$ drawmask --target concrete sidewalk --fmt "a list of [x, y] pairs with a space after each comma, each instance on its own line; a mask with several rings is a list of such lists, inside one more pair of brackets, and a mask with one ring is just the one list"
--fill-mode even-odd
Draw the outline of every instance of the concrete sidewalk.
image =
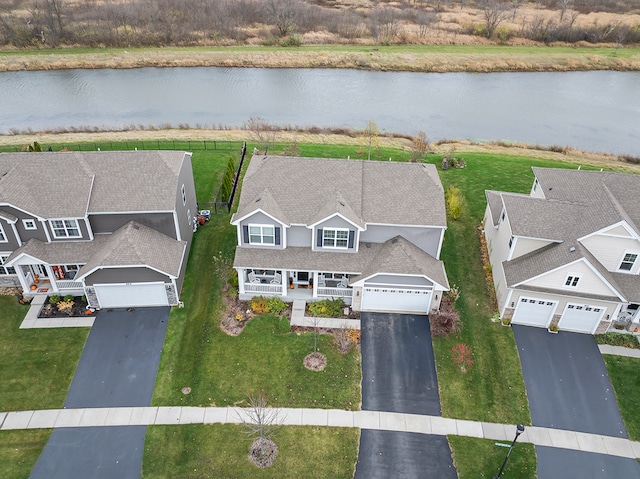
[[598, 347], [601, 354], [614, 355], [627, 357], [640, 358], [640, 349], [636, 349], [618, 346], [605, 345], [601, 344]]
[[[235, 407], [218, 408], [210, 407], [122, 407], [118, 408], [91, 408], [4, 412], [0, 412], [0, 430], [115, 426], [168, 425], [230, 423], [238, 424], [248, 419], [244, 409]], [[498, 424], [454, 419], [432, 416], [374, 411], [350, 411], [330, 409], [284, 408], [279, 410], [283, 425], [299, 425], [350, 427], [365, 429], [407, 432], [436, 435], [452, 435], [481, 438], [511, 442], [515, 434], [515, 425]], [[640, 442], [620, 438], [548, 428], [528, 426], [517, 441], [536, 445], [594, 453], [627, 458], [640, 458]]]
[[38, 318], [38, 315], [48, 297], [45, 295], [39, 295], [34, 297], [30, 305], [30, 307], [25, 317], [20, 326], [20, 329], [47, 328], [72, 327], [92, 327], [96, 316], [94, 315], [83, 317], [55, 318]]
[[360, 330], [360, 320], [335, 318], [322, 318], [305, 316], [306, 302], [302, 300], [294, 300], [292, 308], [291, 322], [291, 326], [310, 327], [315, 327], [329, 329], [337, 329], [345, 327]]

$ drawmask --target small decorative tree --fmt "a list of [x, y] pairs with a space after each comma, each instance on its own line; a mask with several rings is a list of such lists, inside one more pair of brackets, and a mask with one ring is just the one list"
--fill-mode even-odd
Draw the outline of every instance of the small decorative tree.
[[463, 343], [458, 343], [452, 347], [452, 359], [455, 364], [459, 365], [462, 372], [466, 372], [475, 362], [472, 358], [473, 352], [473, 348]]
[[278, 448], [272, 438], [277, 428], [282, 424], [282, 420], [279, 409], [267, 407], [267, 400], [263, 391], [247, 395], [249, 406], [243, 410], [245, 417], [241, 418], [246, 431], [247, 435], [254, 439], [250, 448], [249, 455], [249, 460], [258, 467], [263, 468], [267, 468], [273, 465], [277, 457], [278, 452]]
[[318, 317], [312, 317], [313, 324], [314, 330], [313, 329], [314, 337], [314, 351], [306, 356], [303, 361], [305, 367], [310, 370], [317, 371], [321, 371], [325, 368], [327, 363], [327, 359], [325, 355], [319, 352], [317, 348], [317, 344], [318, 326], [320, 318]]

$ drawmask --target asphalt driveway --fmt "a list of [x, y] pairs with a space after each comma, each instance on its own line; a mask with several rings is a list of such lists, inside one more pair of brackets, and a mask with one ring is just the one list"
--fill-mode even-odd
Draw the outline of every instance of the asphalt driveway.
[[[605, 366], [594, 339], [591, 335], [563, 332], [552, 334], [541, 328], [514, 325], [513, 329], [520, 357], [531, 413], [533, 425], [627, 438], [627, 436]], [[640, 478], [640, 465], [636, 460], [607, 455], [540, 446], [536, 446], [538, 477], [542, 479], [603, 479]]]
[[532, 421], [535, 426], [539, 426], [627, 438], [627, 436], [616, 401], [615, 395], [599, 350], [593, 336], [585, 334], [562, 332], [551, 334], [541, 328], [514, 325], [513, 328], [519, 353], [530, 406]]
[[[362, 382], [363, 410], [373, 410], [441, 416], [441, 410], [428, 316], [381, 313], [361, 313], [361, 342], [363, 378]], [[354, 479], [400, 478], [407, 479], [415, 478], [456, 479], [458, 475], [453, 465], [450, 448], [446, 437], [439, 436], [364, 429], [361, 433], [359, 453]]]
[[[169, 316], [169, 308], [139, 308], [132, 311], [121, 309], [100, 311], [89, 335], [65, 402], [65, 408], [150, 406], [151, 399]], [[31, 473], [30, 479], [66, 479], [73, 477], [88, 479], [136, 479], [140, 478], [146, 426], [130, 426], [126, 427], [98, 427], [55, 429]]]

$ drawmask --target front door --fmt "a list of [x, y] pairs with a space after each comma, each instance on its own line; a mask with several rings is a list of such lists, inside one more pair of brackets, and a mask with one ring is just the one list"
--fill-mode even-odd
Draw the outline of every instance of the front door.
[[43, 278], [48, 277], [47, 270], [45, 266], [41, 264], [32, 264], [34, 265], [30, 265], [32, 273], [35, 277], [36, 273], [41, 278]]

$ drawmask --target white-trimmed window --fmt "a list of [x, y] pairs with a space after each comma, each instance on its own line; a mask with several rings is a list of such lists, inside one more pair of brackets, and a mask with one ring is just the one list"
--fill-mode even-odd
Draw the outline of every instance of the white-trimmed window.
[[181, 187], [181, 192], [183, 203], [183, 205], [186, 205], [187, 199], [185, 186], [184, 183]]
[[565, 281], [565, 286], [570, 287], [577, 287], [578, 283], [579, 283], [580, 277], [576, 275], [568, 275]]
[[536, 178], [533, 185], [532, 191], [535, 192], [536, 192], [538, 185], [538, 179]]
[[631, 271], [638, 258], [638, 254], [634, 253], [625, 253], [625, 254], [620, 264], [619, 269], [621, 271]]
[[324, 228], [323, 231], [323, 248], [334, 248], [347, 249], [348, 247], [349, 229], [328, 228]]
[[501, 214], [500, 221], [501, 222], [503, 222], [505, 220], [506, 214], [506, 210], [503, 209]]
[[58, 220], [49, 220], [54, 236], [54, 238], [80, 238], [81, 236], [80, 229], [78, 225], [78, 221], [74, 219], [62, 219]]
[[275, 227], [272, 225], [248, 225], [249, 241], [250, 244], [258, 244], [275, 245]]
[[27, 230], [35, 230], [37, 229], [37, 225], [35, 220], [33, 219], [23, 219], [22, 221], [24, 229]]
[[508, 246], [510, 250], [512, 246], [514, 241], [514, 236], [512, 236], [514, 235], [510, 236], [510, 239], [508, 245]]
[[1, 222], [0, 225], [0, 243], [4, 243], [8, 242], [7, 238], [5, 234]]
[[17, 273], [13, 267], [5, 266], [4, 265], [6, 261], [9, 256], [9, 254], [0, 254], [0, 275], [13, 275]]

